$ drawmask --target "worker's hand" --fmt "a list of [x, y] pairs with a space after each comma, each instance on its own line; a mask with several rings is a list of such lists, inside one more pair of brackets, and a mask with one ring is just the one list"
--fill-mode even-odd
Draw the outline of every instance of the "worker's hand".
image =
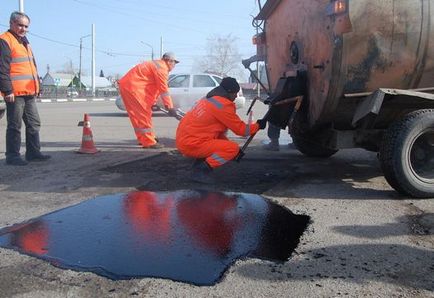
[[14, 95], [12, 92], [11, 94], [4, 96], [5, 103], [6, 102], [13, 103], [15, 100]]
[[272, 99], [269, 95], [263, 102], [264, 104], [269, 105], [271, 103]]
[[267, 122], [267, 120], [265, 119], [258, 119], [257, 122], [258, 126], [259, 124], [259, 129], [265, 129]]
[[177, 118], [178, 116], [176, 110], [177, 109], [171, 108], [167, 110], [169, 111], [168, 112], [169, 116], [171, 116]]

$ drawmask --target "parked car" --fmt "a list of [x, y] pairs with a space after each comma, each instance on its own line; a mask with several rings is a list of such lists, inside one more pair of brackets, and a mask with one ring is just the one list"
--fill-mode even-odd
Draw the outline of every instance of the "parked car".
[[67, 97], [78, 97], [79, 94], [78, 91], [73, 88], [68, 88], [67, 91]]
[[[193, 74], [175, 74], [170, 77], [168, 83], [171, 96], [173, 101], [174, 107], [186, 112], [192, 108], [196, 102], [207, 94], [211, 90], [220, 84], [222, 77], [213, 74], [197, 73]], [[240, 89], [238, 96], [234, 102], [235, 102], [237, 109], [244, 107], [246, 100]], [[125, 107], [120, 96], [114, 101], [119, 109], [125, 111]], [[157, 104], [162, 105], [161, 100], [159, 100]]]

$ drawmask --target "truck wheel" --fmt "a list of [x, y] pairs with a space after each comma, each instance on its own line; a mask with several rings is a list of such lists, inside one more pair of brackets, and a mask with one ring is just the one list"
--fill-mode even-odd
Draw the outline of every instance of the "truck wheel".
[[308, 135], [300, 135], [295, 134], [291, 135], [293, 142], [294, 146], [302, 153], [305, 155], [312, 157], [322, 157], [324, 158], [329, 157], [335, 154], [338, 150], [329, 149], [322, 146], [314, 141], [313, 140], [315, 139]]
[[392, 124], [385, 134], [380, 149], [379, 156], [382, 169], [387, 182], [398, 192], [405, 195], [422, 198], [434, 197], [434, 109], [427, 109], [425, 110], [418, 110], [408, 114], [402, 119]]
[[305, 155], [311, 157], [319, 157], [326, 158], [331, 156], [335, 154], [338, 150], [327, 148], [323, 146], [315, 140], [321, 139], [313, 134], [306, 128], [306, 124], [305, 115], [301, 113], [297, 112], [292, 123], [290, 131], [291, 131], [291, 136], [293, 143], [297, 150], [298, 150]]

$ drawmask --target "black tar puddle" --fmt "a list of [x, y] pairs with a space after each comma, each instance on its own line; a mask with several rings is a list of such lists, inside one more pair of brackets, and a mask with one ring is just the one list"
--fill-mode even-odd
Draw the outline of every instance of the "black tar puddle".
[[230, 265], [240, 258], [251, 257], [281, 262], [286, 261], [297, 246], [300, 238], [309, 223], [309, 216], [296, 214], [257, 195], [198, 191], [154, 192], [137, 191], [126, 194], [103, 196], [9, 227], [0, 230], [0, 246], [11, 249], [46, 260], [58, 267], [82, 271], [90, 271], [114, 280], [147, 277], [158, 277], [200, 285], [212, 285], [219, 281]]

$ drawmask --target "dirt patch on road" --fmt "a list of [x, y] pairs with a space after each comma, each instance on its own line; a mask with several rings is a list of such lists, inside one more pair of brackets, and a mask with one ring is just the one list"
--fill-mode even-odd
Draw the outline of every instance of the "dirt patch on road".
[[171, 152], [164, 152], [154, 156], [104, 168], [99, 170], [114, 173], [130, 175], [140, 175], [144, 183], [135, 187], [139, 190], [157, 191], [186, 189], [199, 189], [235, 192], [241, 192], [261, 194], [274, 186], [294, 172], [285, 159], [263, 158], [252, 156], [245, 158], [240, 162], [230, 162], [222, 167], [215, 170], [213, 174], [216, 180], [216, 184], [210, 185], [201, 184], [190, 180], [190, 174], [193, 160], [184, 157], [177, 151]]

